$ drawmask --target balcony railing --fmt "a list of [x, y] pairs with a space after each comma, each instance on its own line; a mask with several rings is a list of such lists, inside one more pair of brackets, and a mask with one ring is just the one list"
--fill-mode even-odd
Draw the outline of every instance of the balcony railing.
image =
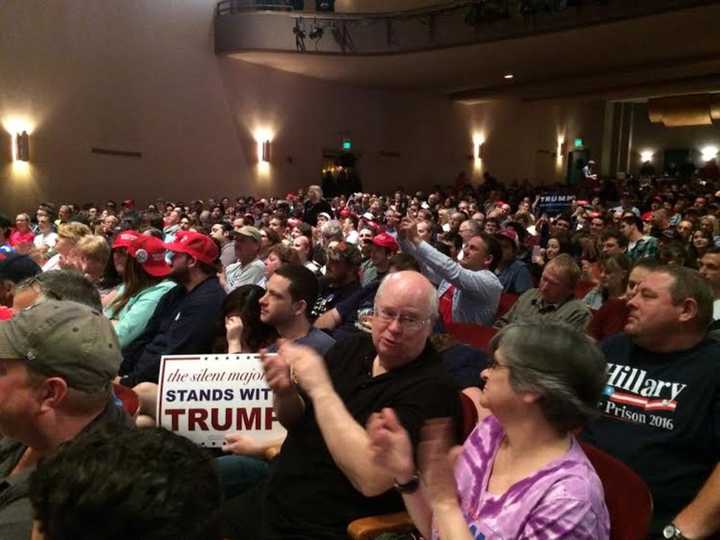
[[322, 11], [302, 11], [302, 0], [223, 0], [217, 4], [215, 20], [215, 47], [218, 54], [246, 51], [295, 51], [303, 53], [355, 55], [395, 54], [466, 45], [576, 28], [589, 25], [610, 22], [715, 3], [719, 0], [496, 0], [452, 1], [420, 9], [396, 12], [374, 13], [341, 13]]

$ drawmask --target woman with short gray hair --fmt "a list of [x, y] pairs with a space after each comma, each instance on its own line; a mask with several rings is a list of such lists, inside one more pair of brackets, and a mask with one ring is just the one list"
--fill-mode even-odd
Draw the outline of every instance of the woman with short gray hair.
[[[609, 539], [609, 519], [600, 480], [573, 434], [596, 413], [596, 406], [606, 382], [606, 361], [590, 338], [566, 325], [529, 323], [509, 325], [499, 332], [490, 343], [491, 362], [481, 375], [484, 385], [479, 403], [489, 411], [466, 440], [452, 469], [450, 453], [451, 425], [447, 419], [431, 421], [424, 429], [416, 466], [409, 438], [391, 408], [371, 416], [368, 426], [375, 462], [393, 475], [409, 512], [424, 538], [455, 540], [479, 538], [555, 538], [605, 540]], [[419, 474], [421, 489], [416, 489]]]

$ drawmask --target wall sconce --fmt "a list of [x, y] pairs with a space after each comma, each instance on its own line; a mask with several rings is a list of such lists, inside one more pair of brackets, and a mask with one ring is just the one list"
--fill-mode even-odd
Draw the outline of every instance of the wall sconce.
[[481, 160], [485, 158], [485, 152], [484, 147], [485, 143], [485, 139], [484, 135], [480, 134], [474, 134], [472, 139], [473, 143], [473, 156], [475, 160]]
[[26, 130], [20, 133], [16, 133], [14, 139], [14, 160], [28, 162], [30, 154], [29, 140], [29, 136]]
[[654, 152], [653, 150], [644, 150], [639, 153], [641, 154], [640, 155], [641, 163], [646, 163], [651, 162], [653, 158]]
[[268, 163], [270, 160], [270, 140], [266, 140], [262, 142], [261, 147], [261, 161], [264, 162]]
[[704, 162], [708, 162], [716, 158], [718, 154], [718, 146], [709, 145], [701, 149], [702, 158]]

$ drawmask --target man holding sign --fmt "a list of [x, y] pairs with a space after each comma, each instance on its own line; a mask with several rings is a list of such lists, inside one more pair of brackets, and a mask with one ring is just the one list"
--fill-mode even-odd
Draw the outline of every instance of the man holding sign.
[[377, 291], [371, 336], [358, 335], [337, 344], [323, 358], [311, 349], [288, 343], [281, 346], [277, 355], [263, 359], [267, 382], [274, 392], [276, 416], [289, 432], [280, 454], [272, 463], [268, 479], [242, 496], [228, 501], [224, 510], [225, 534], [230, 539], [274, 540], [284, 538], [316, 540], [338, 540], [346, 538], [347, 523], [360, 517], [401, 510], [403, 505], [397, 494], [391, 491], [395, 480], [373, 463], [370, 445], [364, 426], [370, 414], [392, 405], [414, 442], [418, 441], [420, 428], [427, 418], [457, 416], [459, 409], [458, 392], [428, 341], [437, 311], [437, 296], [431, 283], [418, 272], [404, 271], [389, 275]]

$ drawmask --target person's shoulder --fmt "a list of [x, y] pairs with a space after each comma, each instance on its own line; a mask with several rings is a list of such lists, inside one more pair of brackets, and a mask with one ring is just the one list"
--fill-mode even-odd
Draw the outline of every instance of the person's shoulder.
[[303, 344], [310, 347], [319, 353], [324, 355], [336, 343], [335, 339], [330, 336], [322, 330], [313, 327], [308, 334], [303, 340]]

